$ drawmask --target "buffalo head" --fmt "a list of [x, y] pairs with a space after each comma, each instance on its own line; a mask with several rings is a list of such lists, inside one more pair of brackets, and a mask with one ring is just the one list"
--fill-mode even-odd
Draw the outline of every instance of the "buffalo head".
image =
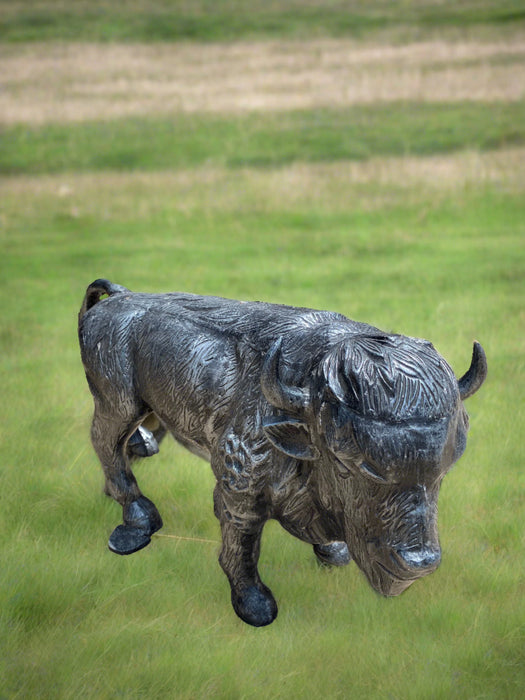
[[440, 485], [444, 476], [465, 449], [469, 420], [462, 401], [479, 389], [487, 374], [486, 359], [482, 346], [475, 342], [470, 369], [458, 382], [450, 367], [429, 342], [400, 335], [377, 334], [351, 336], [336, 344], [312, 370], [310, 377], [299, 388], [285, 383], [280, 378], [281, 341], [276, 341], [264, 360], [261, 383], [264, 395], [277, 412], [265, 421], [265, 432], [274, 445], [287, 455], [312, 462], [312, 480], [318, 492], [318, 499], [338, 521], [350, 552], [374, 589], [386, 596], [398, 595], [415, 580], [435, 570], [440, 563], [441, 553], [437, 530], [437, 504]]

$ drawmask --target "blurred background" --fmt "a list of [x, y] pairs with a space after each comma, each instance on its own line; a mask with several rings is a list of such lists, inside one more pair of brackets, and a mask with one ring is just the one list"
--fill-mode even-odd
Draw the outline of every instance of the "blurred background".
[[[1, 463], [0, 698], [295, 698], [307, 695], [331, 698], [517, 698], [523, 693], [525, 674], [523, 396], [525, 309], [525, 4], [519, 0], [322, 1], [158, 0], [0, 0], [0, 275]], [[128, 558], [109, 553], [106, 539], [121, 519], [120, 507], [102, 494], [102, 472], [88, 440], [92, 404], [78, 353], [76, 318], [87, 285], [101, 276], [140, 292], [182, 291], [330, 309], [389, 330], [430, 339], [460, 376], [468, 367], [474, 338], [484, 344], [490, 375], [483, 389], [467, 402], [472, 426], [466, 454], [443, 482], [440, 499], [441, 568], [394, 600], [377, 597], [354, 565], [333, 572], [318, 567], [310, 549], [270, 522], [265, 529], [260, 569], [281, 607], [272, 626], [256, 631], [236, 618], [229, 603], [229, 585], [218, 565], [219, 529], [212, 507], [213, 478], [209, 466], [167, 440], [160, 454], [136, 467], [139, 485], [158, 506], [166, 524], [148, 548]]]

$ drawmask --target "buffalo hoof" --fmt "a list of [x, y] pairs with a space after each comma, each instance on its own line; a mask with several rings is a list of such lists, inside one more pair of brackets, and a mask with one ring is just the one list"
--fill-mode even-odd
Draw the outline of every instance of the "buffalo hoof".
[[326, 565], [337, 566], [344, 566], [350, 563], [352, 559], [347, 546], [345, 542], [334, 542], [327, 544], [322, 544], [314, 545], [314, 552], [319, 562]]
[[260, 627], [268, 625], [273, 622], [277, 615], [278, 609], [274, 598], [269, 589], [261, 585], [259, 587], [255, 586], [250, 586], [241, 590], [239, 593], [232, 592], [232, 603], [236, 613], [242, 620], [248, 624], [256, 627]]
[[148, 430], [141, 425], [137, 429], [131, 436], [128, 441], [128, 449], [131, 454], [138, 457], [148, 457], [158, 453], [159, 451], [159, 446], [152, 432]]
[[117, 527], [110, 536], [108, 544], [110, 550], [115, 553], [123, 555], [131, 554], [147, 546], [151, 540], [151, 535], [162, 527], [162, 520], [155, 505], [143, 495], [123, 508], [123, 514], [124, 524]]
[[144, 496], [140, 496], [139, 498], [129, 504], [124, 506], [123, 511], [123, 515], [124, 525], [127, 526], [140, 529], [150, 535], [159, 530], [162, 526], [162, 519], [155, 505], [148, 499]]
[[118, 525], [110, 536], [108, 543], [109, 549], [113, 552], [122, 555], [128, 555], [140, 550], [150, 543], [151, 537], [145, 531], [138, 528], [122, 525]]

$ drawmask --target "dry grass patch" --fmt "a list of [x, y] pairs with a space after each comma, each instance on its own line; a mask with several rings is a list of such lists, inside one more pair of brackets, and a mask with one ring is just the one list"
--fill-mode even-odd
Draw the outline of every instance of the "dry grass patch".
[[390, 202], [413, 202], [472, 186], [499, 185], [509, 192], [525, 192], [525, 148], [510, 148], [486, 153], [466, 152], [443, 156], [387, 158], [373, 158], [365, 162], [299, 163], [273, 170], [212, 168], [205, 167], [182, 171], [117, 173], [113, 172], [13, 177], [0, 179], [3, 198], [0, 216], [4, 223], [19, 209], [19, 202], [23, 198], [25, 214], [37, 214], [40, 207], [54, 200], [53, 208], [74, 219], [83, 216], [137, 220], [150, 218], [165, 210], [168, 202], [170, 208], [188, 214], [195, 211], [282, 210], [299, 207], [316, 208], [322, 211], [343, 211], [354, 208], [362, 210], [376, 209]]
[[278, 41], [224, 44], [101, 45], [97, 44], [30, 44], [0, 48], [4, 78], [0, 101], [0, 124], [62, 122], [184, 112], [238, 113], [254, 110], [283, 110], [329, 106], [334, 107], [393, 100], [447, 101], [470, 100], [519, 100], [525, 96], [525, 35], [515, 35], [507, 41], [466, 41], [458, 42], [430, 41], [401, 46], [356, 43], [350, 40]]

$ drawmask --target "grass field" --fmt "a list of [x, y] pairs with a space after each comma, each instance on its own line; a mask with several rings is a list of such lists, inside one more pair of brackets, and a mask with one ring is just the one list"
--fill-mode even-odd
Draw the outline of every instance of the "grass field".
[[[8, 68], [0, 97], [0, 231], [2, 251], [0, 349], [2, 379], [1, 436], [0, 698], [280, 698], [513, 699], [525, 688], [525, 484], [522, 443], [525, 354], [525, 30], [520, 2], [403, 3], [402, 14], [389, 3], [254, 2], [253, 16], [235, 3], [129, 3], [0, 2], [1, 60]], [[468, 405], [472, 426], [466, 454], [444, 481], [440, 498], [441, 568], [394, 600], [377, 597], [354, 565], [332, 572], [318, 567], [310, 549], [270, 522], [265, 529], [260, 569], [280, 605], [278, 620], [267, 629], [252, 629], [236, 618], [230, 606], [228, 584], [218, 564], [219, 531], [212, 504], [211, 468], [167, 439], [160, 454], [136, 467], [139, 485], [158, 506], [166, 524], [147, 549], [130, 557], [117, 557], [107, 550], [107, 537], [121, 518], [118, 506], [103, 495], [101, 470], [88, 440], [92, 403], [81, 366], [76, 339], [76, 316], [87, 284], [102, 276], [142, 292], [178, 290], [331, 309], [389, 330], [431, 339], [459, 376], [468, 366], [474, 337], [484, 344], [489, 362], [489, 379]], [[171, 26], [174, 6], [184, 21]]]
[[1, 0], [0, 32], [8, 42], [50, 40], [145, 41], [149, 42], [182, 40], [221, 41], [241, 40], [245, 38], [292, 37], [307, 39], [318, 36], [353, 36], [361, 38], [370, 34], [387, 33], [392, 37], [416, 36], [435, 31], [463, 32], [466, 28], [487, 29], [492, 34], [497, 30], [511, 31], [525, 22], [525, 12], [521, 0], [458, 0], [453, 5], [439, 0], [404, 0], [401, 8], [386, 0], [363, 1], [359, 0], [253, 0], [248, 4], [240, 0], [191, 0], [150, 0], [127, 0], [117, 4], [109, 0], [76, 0], [74, 4], [53, 0]]

